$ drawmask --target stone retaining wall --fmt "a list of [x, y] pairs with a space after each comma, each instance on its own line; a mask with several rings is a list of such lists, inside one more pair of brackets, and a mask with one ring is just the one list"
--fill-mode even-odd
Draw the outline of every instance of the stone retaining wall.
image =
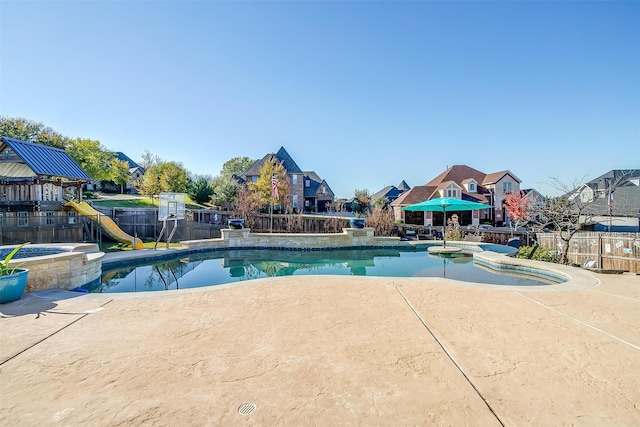
[[[96, 244], [83, 244], [73, 245], [65, 244], [60, 246], [65, 251], [57, 254], [15, 259], [10, 262], [10, 266], [29, 269], [26, 292], [30, 292], [39, 290], [56, 288], [65, 289], [72, 289], [100, 279], [102, 271], [102, 260], [104, 253], [99, 251]], [[56, 245], [45, 245], [49, 248]]]
[[362, 246], [381, 247], [396, 247], [401, 245], [400, 237], [375, 237], [373, 228], [367, 227], [362, 229], [345, 228], [342, 233], [316, 233], [312, 234], [298, 233], [294, 234], [284, 233], [251, 233], [249, 228], [239, 229], [221, 229], [222, 238], [218, 239], [194, 240], [181, 242], [183, 248], [190, 249], [209, 249], [256, 248], [278, 248], [311, 250], [325, 248], [355, 247]]

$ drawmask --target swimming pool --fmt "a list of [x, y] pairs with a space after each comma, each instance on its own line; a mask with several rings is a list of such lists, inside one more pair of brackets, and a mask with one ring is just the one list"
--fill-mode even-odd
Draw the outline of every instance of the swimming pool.
[[546, 286], [557, 282], [533, 276], [504, 274], [474, 265], [472, 254], [463, 253], [445, 257], [439, 257], [417, 248], [412, 250], [388, 249], [347, 249], [312, 251], [299, 251], [260, 249], [223, 250], [192, 254], [154, 262], [133, 264], [115, 269], [103, 271], [101, 284], [84, 288], [91, 292], [106, 293], [151, 291], [192, 288], [232, 283], [274, 276], [309, 275], [348, 275], [394, 277], [445, 277], [451, 279], [498, 285], [521, 286]]

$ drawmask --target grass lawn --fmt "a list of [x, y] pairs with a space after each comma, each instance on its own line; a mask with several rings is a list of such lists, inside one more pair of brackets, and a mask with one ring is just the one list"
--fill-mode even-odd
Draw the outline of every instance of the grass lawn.
[[[132, 246], [124, 243], [116, 242], [102, 242], [99, 246], [99, 250], [106, 253], [109, 252], [113, 252], [126, 251], [133, 250]], [[155, 245], [154, 241], [150, 242], [143, 242], [143, 249], [153, 249]], [[181, 247], [181, 243], [170, 243], [170, 248], [177, 248]], [[164, 242], [158, 242], [158, 248], [166, 248], [166, 243]]]
[[[149, 197], [125, 198], [111, 197], [113, 198], [107, 198], [89, 199], [94, 206], [101, 206], [115, 208], [158, 208], [158, 198], [154, 196], [153, 200]], [[203, 209], [207, 206], [197, 204], [192, 201], [186, 196], [185, 204], [185, 208], [193, 210]]]

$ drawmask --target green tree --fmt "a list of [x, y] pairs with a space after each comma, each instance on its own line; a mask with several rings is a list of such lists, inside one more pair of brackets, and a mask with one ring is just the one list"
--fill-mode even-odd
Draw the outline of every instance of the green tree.
[[213, 194], [213, 190], [205, 178], [201, 177], [194, 181], [189, 187], [188, 194], [191, 199], [198, 204], [202, 204], [210, 202]]
[[139, 192], [144, 195], [151, 196], [152, 200], [154, 196], [158, 195], [162, 192], [161, 179], [161, 171], [158, 166], [150, 166], [146, 171], [142, 178], [142, 181], [135, 184]]
[[239, 176], [253, 164], [255, 161], [247, 157], [234, 157], [224, 163], [219, 175], [212, 179], [211, 185], [213, 192], [212, 200], [214, 204], [223, 206], [227, 209], [231, 209], [234, 202], [238, 196], [241, 187], [233, 176]]
[[212, 180], [211, 185], [213, 191], [212, 200], [215, 205], [223, 206], [227, 209], [231, 209], [232, 206], [237, 197], [241, 187], [236, 181], [231, 178], [226, 178], [219, 176]]
[[352, 203], [352, 211], [357, 215], [361, 215], [366, 212], [371, 204], [371, 193], [366, 189], [361, 190], [357, 189], [354, 192], [354, 200]]
[[[264, 163], [260, 171], [260, 175], [255, 183], [249, 182], [249, 189], [251, 190], [256, 201], [261, 206], [265, 206], [270, 204], [281, 205], [283, 200], [287, 200], [289, 193], [289, 183], [286, 177], [286, 171], [283, 164], [276, 161], [274, 157]], [[272, 189], [272, 177], [277, 178], [278, 197], [274, 199]]]
[[243, 172], [247, 170], [255, 161], [247, 157], [234, 157], [223, 164], [220, 176], [226, 178], [230, 178], [234, 175], [240, 176]]
[[381, 197], [374, 199], [372, 203], [372, 206], [376, 208], [381, 208], [385, 209], [390, 206], [389, 205], [389, 199], [386, 197]]
[[66, 148], [69, 138], [65, 137], [42, 123], [36, 122], [22, 118], [13, 118], [4, 116], [0, 116], [0, 135], [21, 140], [45, 145], [63, 149]]
[[97, 180], [107, 181], [111, 181], [111, 172], [110, 168], [115, 155], [113, 152], [109, 151], [97, 141], [86, 139], [77, 138], [69, 141], [65, 149], [70, 156], [83, 168], [88, 175]]
[[181, 163], [172, 161], [170, 162], [163, 163], [156, 167], [158, 167], [160, 171], [160, 184], [162, 191], [169, 192], [179, 192], [186, 193], [187, 191], [189, 181], [188, 178], [188, 173]]
[[127, 183], [129, 179], [129, 163], [126, 161], [120, 160], [114, 157], [111, 161], [110, 172], [110, 180], [119, 185], [121, 189], [121, 193], [124, 193], [124, 187]]

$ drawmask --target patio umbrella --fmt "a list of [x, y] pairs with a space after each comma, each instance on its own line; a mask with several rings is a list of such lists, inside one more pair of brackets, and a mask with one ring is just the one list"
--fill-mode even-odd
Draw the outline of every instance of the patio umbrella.
[[402, 209], [408, 211], [430, 211], [443, 212], [443, 243], [446, 248], [446, 233], [444, 232], [446, 227], [446, 211], [462, 211], [486, 209], [490, 208], [490, 206], [485, 204], [453, 198], [443, 197], [429, 200], [405, 207]]

